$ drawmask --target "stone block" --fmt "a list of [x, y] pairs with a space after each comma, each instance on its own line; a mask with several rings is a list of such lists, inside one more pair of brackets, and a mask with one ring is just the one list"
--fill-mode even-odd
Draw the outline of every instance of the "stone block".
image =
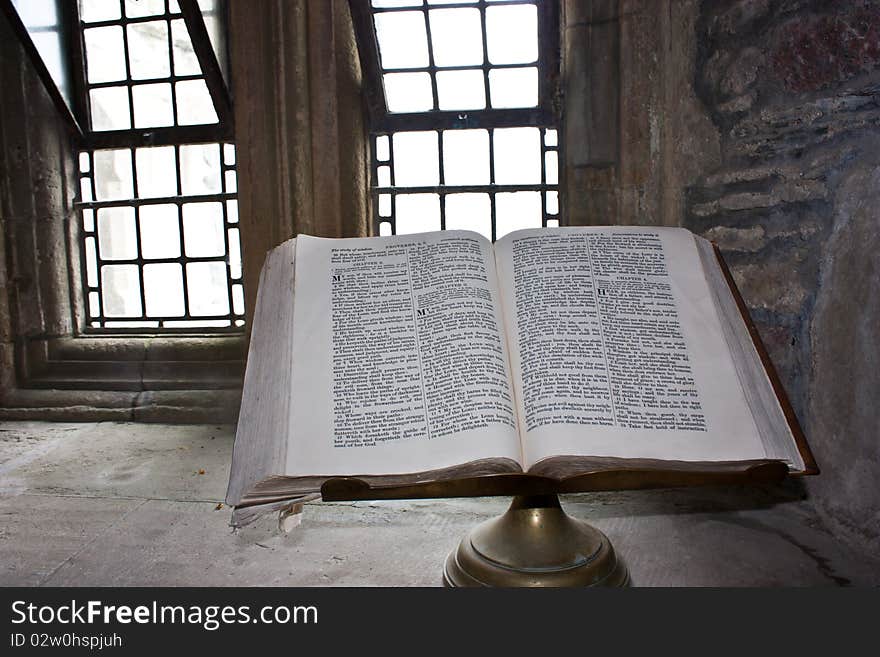
[[724, 251], [756, 252], [762, 249], [766, 243], [766, 232], [762, 225], [745, 228], [739, 228], [718, 225], [711, 228], [703, 233], [703, 237], [714, 242]]
[[731, 272], [749, 308], [757, 308], [783, 314], [799, 314], [810, 294], [805, 285], [799, 263], [790, 259], [783, 261], [774, 261], [742, 265], [731, 264]]
[[708, 22], [708, 35], [712, 38], [720, 38], [735, 37], [739, 35], [749, 35], [756, 23], [767, 16], [771, 9], [771, 0], [739, 0], [732, 3], [724, 10], [713, 15]]
[[876, 70], [880, 64], [880, 7], [873, 3], [853, 3], [853, 7], [830, 14], [813, 14], [804, 12], [778, 26], [770, 56], [773, 73], [788, 91], [809, 92], [831, 87], [862, 74]]
[[809, 435], [823, 474], [809, 483], [827, 522], [876, 554], [880, 551], [880, 492], [876, 484], [880, 476], [880, 442], [877, 405], [880, 398], [880, 346], [877, 339], [880, 322], [880, 228], [877, 221], [877, 208], [880, 203], [880, 168], [860, 167], [847, 177], [838, 192], [834, 230], [827, 243], [815, 311], [810, 328], [813, 367], [810, 397]]
[[764, 62], [764, 53], [756, 47], [748, 47], [738, 53], [735, 60], [731, 63], [723, 74], [720, 81], [720, 91], [727, 96], [741, 96], [756, 82], [760, 69]]

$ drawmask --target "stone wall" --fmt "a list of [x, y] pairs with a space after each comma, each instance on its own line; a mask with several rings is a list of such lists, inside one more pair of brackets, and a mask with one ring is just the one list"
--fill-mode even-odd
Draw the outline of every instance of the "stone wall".
[[880, 549], [880, 412], [880, 199], [880, 3], [862, 0], [564, 0], [565, 204], [571, 223], [682, 225], [720, 244], [783, 381], [823, 472], [806, 483], [829, 525], [854, 542]]
[[72, 135], [38, 76], [5, 14], [0, 11], [0, 87], [2, 94], [0, 121], [0, 394], [16, 384], [16, 353], [25, 339], [58, 337], [72, 333], [73, 316], [70, 306], [79, 298], [69, 286], [67, 241], [74, 217], [72, 204], [76, 181]]
[[361, 89], [361, 73], [351, 14], [346, 0], [315, 2], [308, 0], [289, 0], [282, 3], [230, 3], [230, 55], [235, 103], [239, 206], [244, 258], [245, 297], [248, 317], [253, 315], [257, 283], [267, 251], [300, 233], [331, 237], [367, 235], [369, 224], [368, 140]]
[[823, 473], [808, 484], [828, 521], [855, 539], [880, 546], [880, 435], [880, 366], [880, 158], [880, 4], [861, 0], [841, 0], [831, 3], [812, 0], [730, 0], [702, 2], [696, 26], [695, 88], [720, 136], [721, 164], [687, 188], [683, 224], [720, 244], [787, 387]]

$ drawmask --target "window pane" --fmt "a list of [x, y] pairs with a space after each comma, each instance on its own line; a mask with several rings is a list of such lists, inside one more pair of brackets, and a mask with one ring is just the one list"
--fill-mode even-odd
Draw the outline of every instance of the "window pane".
[[391, 170], [390, 166], [382, 166], [377, 168], [377, 185], [380, 187], [387, 187], [391, 186], [391, 176], [390, 174]]
[[227, 144], [229, 143], [223, 145], [223, 155], [224, 165], [231, 166], [235, 165], [236, 157], [235, 148], [234, 144]]
[[237, 177], [235, 171], [225, 171], [224, 175], [225, 193], [235, 193], [237, 190]]
[[225, 254], [224, 233], [222, 218], [222, 204], [218, 202], [211, 202], [207, 203], [189, 203], [182, 206], [184, 233], [184, 246], [185, 254], [190, 257], [200, 257], [221, 256]]
[[500, 184], [535, 184], [541, 182], [541, 171], [540, 136], [538, 128], [513, 128], [495, 129], [494, 134], [494, 151], [495, 183]]
[[177, 195], [177, 182], [174, 146], [161, 147], [139, 148], [135, 150], [138, 190], [138, 196], [142, 198], [168, 197]]
[[95, 22], [109, 20], [117, 20], [121, 18], [120, 11], [120, 6], [118, 2], [107, 2], [107, 0], [79, 0], [79, 12], [81, 19], [85, 22]]
[[383, 82], [387, 104], [389, 112], [412, 112], [427, 111], [433, 109], [433, 96], [430, 75], [426, 73], [392, 73], [383, 75]]
[[374, 18], [381, 60], [381, 66], [385, 69], [425, 67], [429, 64], [426, 28], [423, 13], [419, 11], [415, 12], [404, 11], [377, 14]]
[[98, 292], [88, 292], [89, 310], [89, 317], [96, 317], [100, 316], [100, 298]]
[[496, 239], [512, 231], [527, 228], [538, 228], [542, 226], [541, 202], [541, 192], [515, 192], [511, 193], [496, 193]]
[[138, 269], [137, 265], [108, 265], [101, 268], [102, 282], [102, 299], [104, 315], [108, 317], [139, 317], [142, 313]]
[[391, 223], [386, 221], [384, 221], [379, 223], [379, 236], [387, 236], [392, 234]]
[[95, 151], [93, 155], [95, 190], [98, 201], [129, 199], [133, 197], [133, 189], [131, 159], [131, 152], [127, 149]]
[[221, 193], [220, 162], [220, 148], [215, 144], [184, 145], [180, 147], [180, 158], [182, 195], [212, 194]]
[[390, 158], [389, 149], [389, 137], [386, 135], [381, 135], [376, 138], [376, 157], [378, 161], [386, 161]]
[[554, 191], [546, 191], [546, 210], [547, 214], [552, 215], [558, 214], [558, 192]]
[[180, 239], [178, 217], [178, 207], [173, 204], [144, 205], [139, 210], [140, 224], [141, 246], [142, 256], [147, 259], [160, 258], [175, 258], [180, 256]]
[[154, 317], [171, 316], [181, 316], [185, 315], [182, 273], [181, 265], [176, 263], [161, 263], [144, 265], [143, 272], [146, 311], [146, 315]]
[[158, 83], [154, 84], [137, 85], [132, 88], [132, 95], [134, 106], [135, 128], [170, 126], [174, 124], [171, 94], [171, 85], [167, 83]]
[[478, 232], [487, 238], [491, 240], [491, 207], [489, 195], [480, 193], [447, 194], [445, 203], [446, 229], [472, 230]]
[[245, 308], [243, 290], [243, 285], [233, 285], [231, 289], [232, 294], [233, 310], [234, 314], [243, 315]]
[[196, 75], [201, 73], [200, 66], [185, 24], [182, 19], [171, 20], [172, 47], [175, 75]]
[[382, 217], [391, 217], [391, 209], [392, 203], [390, 194], [380, 194], [378, 202], [379, 210], [379, 215]]
[[83, 33], [85, 43], [88, 77], [88, 83], [96, 83], [125, 80], [127, 76], [123, 40], [122, 26], [107, 26], [103, 27], [85, 29]]
[[[125, 10], [126, 16], [130, 18], [165, 14], [165, 4], [164, 0], [125, 0]], [[107, 2], [107, 0], [102, 1]]]
[[406, 234], [440, 230], [440, 207], [438, 194], [401, 194], [396, 197], [396, 234]]
[[124, 87], [106, 87], [90, 90], [89, 94], [90, 100], [92, 128], [96, 131], [131, 129], [128, 88]]
[[557, 145], [557, 131], [554, 129], [547, 129], [545, 132], [545, 138], [544, 136], [545, 145], [549, 147], [553, 147]]
[[237, 201], [233, 199], [226, 202], [227, 210], [227, 221], [230, 223], [238, 223], [238, 212]]
[[445, 183], [449, 185], [486, 184], [490, 183], [489, 166], [489, 135], [487, 130], [477, 129], [469, 130], [447, 130], [443, 132], [443, 155], [444, 177]]
[[82, 209], [83, 230], [86, 232], [90, 232], [94, 231], [94, 211], [90, 209]]
[[494, 69], [489, 72], [491, 107], [498, 108], [534, 107], [538, 105], [538, 73], [537, 68], [531, 67], [529, 68]]
[[229, 304], [226, 275], [226, 265], [222, 262], [201, 262], [186, 264], [186, 272], [188, 289], [187, 293], [191, 316], [197, 316], [226, 315], [229, 311]]
[[486, 106], [484, 76], [482, 70], [465, 70], [461, 71], [439, 71], [436, 76], [438, 92], [438, 101], [439, 109], [444, 110], [473, 109], [484, 109]]
[[537, 8], [532, 4], [492, 7], [486, 8], [487, 52], [490, 64], [532, 63], [538, 60]]
[[242, 269], [239, 232], [238, 228], [228, 229], [229, 255], [230, 276], [233, 278], [241, 278], [242, 274]]
[[94, 200], [91, 194], [91, 188], [90, 179], [86, 177], [82, 177], [80, 180], [80, 200], [83, 202], [90, 202]]
[[98, 284], [96, 244], [96, 241], [94, 237], [87, 237], [85, 241], [86, 265], [87, 285], [90, 287], [94, 287]]
[[545, 153], [545, 182], [548, 184], [554, 185], [558, 183], [558, 172], [557, 155], [555, 151], [549, 151]]
[[479, 9], [458, 9], [429, 10], [432, 43], [435, 66], [481, 65], [483, 61], [482, 29]]
[[170, 67], [168, 47], [168, 25], [164, 20], [127, 25], [130, 72], [132, 79], [164, 78], [170, 76]]
[[178, 125], [188, 125], [212, 123], [216, 123], [218, 119], [208, 88], [203, 79], [177, 82], [175, 86], [176, 92], [178, 119]]
[[135, 259], [137, 255], [137, 248], [135, 218], [135, 212], [133, 207], [111, 207], [99, 209], [97, 213], [98, 227], [99, 250], [101, 258], [105, 260], [118, 260]]
[[393, 145], [395, 184], [399, 186], [433, 186], [439, 184], [438, 133], [434, 131], [425, 131], [421, 132], [401, 132], [393, 135]]

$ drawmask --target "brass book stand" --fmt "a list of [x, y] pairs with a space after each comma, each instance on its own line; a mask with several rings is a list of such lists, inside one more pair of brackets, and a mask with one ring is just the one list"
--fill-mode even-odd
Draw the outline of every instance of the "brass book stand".
[[556, 480], [524, 474], [503, 474], [394, 487], [372, 486], [355, 476], [328, 479], [321, 488], [323, 501], [340, 501], [441, 498], [511, 495], [515, 497], [507, 512], [480, 524], [470, 531], [446, 560], [442, 579], [446, 586], [545, 587], [627, 586], [630, 582], [628, 570], [606, 536], [588, 523], [565, 514], [559, 502], [558, 493], [567, 493], [660, 488], [702, 485], [777, 483], [788, 474], [787, 465], [777, 461], [751, 461], [732, 464], [715, 464], [707, 470], [683, 469], [658, 470], [634, 468], [598, 470], [562, 480]]

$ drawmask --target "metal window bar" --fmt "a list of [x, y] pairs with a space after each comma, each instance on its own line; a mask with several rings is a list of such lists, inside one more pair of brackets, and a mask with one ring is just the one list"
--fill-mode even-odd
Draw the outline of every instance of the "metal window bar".
[[[82, 21], [74, 5], [71, 15], [79, 34], [72, 50], [76, 80], [89, 126], [91, 122], [91, 90], [112, 87], [126, 87], [129, 129], [87, 131], [83, 136], [81, 157], [88, 170], [80, 172], [80, 186], [75, 205], [80, 220], [82, 259], [81, 278], [86, 299], [85, 332], [142, 332], [146, 330], [171, 330], [176, 333], [202, 332], [240, 332], [245, 323], [239, 229], [237, 218], [236, 172], [232, 134], [231, 109], [225, 87], [195, 0], [165, 1], [162, 14], [127, 17], [123, 0], [119, 0], [119, 17], [111, 20]], [[168, 76], [133, 79], [129, 54], [129, 25], [164, 22], [167, 38]], [[102, 82], [88, 82], [85, 29], [120, 26], [126, 79]], [[188, 203], [219, 202], [223, 254], [205, 256], [186, 255], [184, 208]], [[176, 187], [174, 196], [141, 198], [139, 193], [136, 149], [153, 146], [173, 146]], [[192, 144], [215, 144], [219, 151], [220, 194], [184, 194], [180, 147]], [[142, 244], [143, 226], [142, 207], [160, 205], [175, 205], [177, 237], [177, 257], [145, 257]], [[145, 266], [162, 264], [179, 264], [183, 313], [171, 315], [148, 314]], [[95, 177], [95, 153], [104, 150], [127, 150], [130, 158], [132, 198], [98, 201]], [[192, 307], [188, 264], [215, 263], [224, 265], [226, 312], [196, 313]], [[119, 265], [136, 267], [139, 292], [140, 315], [108, 316], [105, 306], [104, 268]], [[100, 210], [108, 208], [131, 208], [134, 222], [134, 257], [122, 258], [107, 257], [102, 252]], [[172, 125], [136, 129], [133, 87], [166, 82], [170, 87]], [[205, 80], [218, 118], [214, 123], [178, 125], [177, 82]], [[183, 20], [201, 69], [199, 74], [178, 74], [176, 70], [172, 22]]]
[[[172, 86], [172, 106], [176, 112], [176, 82], [192, 79], [203, 79], [207, 86], [219, 121], [215, 123], [178, 126], [187, 141], [219, 141], [232, 139], [232, 106], [229, 92], [204, 23], [203, 13], [196, 0], [165, 0], [162, 12], [145, 16], [126, 16], [124, 0], [115, 0], [119, 8], [119, 18], [85, 22], [81, 20], [75, 0], [61, 4], [66, 10], [65, 21], [77, 26], [77, 34], [71, 41], [70, 56], [73, 63], [73, 80], [76, 91], [77, 111], [84, 127], [82, 139], [87, 147], [98, 148], [110, 143], [120, 144], [120, 139], [136, 140], [143, 137], [143, 131], [132, 124], [128, 130], [103, 131], [96, 133], [88, 129], [91, 124], [90, 89], [111, 86], [131, 86], [132, 79], [103, 83], [89, 83], [87, 73], [87, 65], [83, 34], [84, 29], [120, 26], [127, 51], [128, 45], [128, 26], [161, 21], [165, 22], [168, 37], [169, 59], [172, 75], [155, 80], [137, 80], [133, 84], [145, 84], [153, 82], [169, 82]], [[172, 21], [183, 21], [197, 58], [202, 73], [192, 77], [173, 74], [173, 38]], [[154, 130], [167, 140], [166, 127], [150, 128], [150, 139], [155, 139]], [[216, 12], [216, 6], [213, 17], [225, 20], [225, 14]], [[109, 4], [114, 0], [101, 0]]]
[[[156, 128], [169, 126], [136, 127], [135, 118], [135, 101], [133, 91], [134, 87], [151, 84], [169, 83], [173, 127], [187, 127], [191, 124], [179, 125], [177, 97], [177, 83], [195, 80], [205, 81], [212, 99], [223, 98], [225, 94], [218, 93], [214, 88], [216, 84], [208, 85], [208, 75], [203, 62], [203, 57], [198, 57], [201, 70], [198, 74], [179, 75], [175, 73], [172, 21], [184, 21], [194, 49], [198, 52], [196, 40], [186, 19], [186, 13], [178, 9], [173, 11], [166, 0], [164, 13], [145, 16], [128, 17], [125, 13], [124, 0], [119, 0], [121, 18], [91, 22], [79, 21], [81, 35], [85, 36], [85, 31], [103, 27], [120, 27], [121, 31], [125, 69], [125, 79], [97, 82], [88, 81], [88, 55], [84, 46], [78, 54], [82, 57], [82, 77], [85, 89], [85, 101], [88, 108], [89, 122], [91, 126], [91, 90], [116, 87], [126, 87], [129, 109], [129, 127], [120, 132], [132, 131], [142, 134], [144, 130], [151, 131]], [[169, 76], [133, 79], [131, 71], [130, 60], [130, 41], [129, 25], [164, 22], [167, 41], [169, 70]], [[228, 112], [224, 102], [215, 102], [217, 118], [216, 122], [196, 125], [213, 125], [224, 126], [223, 118]], [[213, 139], [218, 140], [229, 135], [219, 136], [215, 135]]]
[[[430, 115], [436, 122], [434, 127], [458, 127], [462, 114], [474, 121], [483, 126], [522, 125], [540, 126], [556, 124], [558, 112], [556, 93], [559, 75], [559, 10], [557, 0], [502, 0], [495, 2], [482, 1], [471, 3], [428, 4], [426, 0], [414, 1], [411, 6], [375, 7], [367, 0], [350, 0], [365, 80], [371, 123], [376, 133], [394, 132], [425, 126], [425, 116]], [[529, 62], [505, 63], [490, 63], [488, 48], [486, 10], [511, 6], [536, 6], [538, 38], [538, 58]], [[453, 9], [475, 9], [479, 11], [482, 46], [482, 63], [476, 64], [436, 66], [434, 55], [434, 45], [429, 12]], [[425, 23], [429, 60], [427, 66], [394, 68], [382, 67], [375, 21], [377, 15], [401, 13], [402, 12], [421, 12]], [[517, 68], [536, 68], [538, 73], [538, 104], [534, 107], [500, 108], [492, 106], [489, 70], [508, 70]], [[484, 109], [461, 111], [439, 109], [437, 78], [438, 71], [482, 71], [486, 105]], [[429, 73], [433, 100], [432, 109], [420, 112], [389, 112], [384, 92], [383, 74], [402, 73]]]
[[[436, 185], [408, 186], [395, 186], [393, 134], [374, 134], [372, 141], [372, 174], [373, 184], [371, 190], [374, 221], [374, 234], [397, 234], [397, 196], [404, 194], [434, 193], [439, 195], [440, 209], [440, 230], [446, 230], [446, 197], [452, 194], [467, 193], [486, 193], [489, 197], [490, 204], [491, 238], [494, 242], [497, 237], [497, 220], [496, 195], [500, 193], [532, 191], [541, 193], [541, 227], [561, 226], [559, 207], [559, 182], [549, 182], [547, 176], [546, 157], [555, 158], [557, 172], [559, 153], [557, 131], [554, 127], [540, 127], [539, 132], [540, 136], [541, 182], [528, 184], [496, 184], [495, 179], [494, 152], [494, 128], [489, 129], [489, 168], [490, 182], [486, 184], [463, 184], [449, 185], [445, 183], [442, 134], [437, 130], [440, 184]], [[383, 167], [390, 167], [390, 186], [379, 185], [379, 170]], [[378, 159], [380, 139], [388, 139], [388, 159]], [[382, 213], [383, 205], [391, 209], [386, 215]], [[387, 230], [383, 230], [382, 224], [388, 224]]]
[[[238, 242], [238, 218], [231, 216], [231, 204], [235, 204], [236, 194], [229, 189], [235, 179], [235, 163], [228, 144], [217, 143], [220, 156], [220, 194], [182, 194], [182, 177], [177, 175], [177, 194], [173, 196], [99, 201], [97, 197], [94, 151], [83, 151], [86, 171], [80, 171], [80, 196], [89, 199], [78, 202], [83, 253], [81, 278], [84, 282], [87, 299], [87, 330], [104, 329], [141, 331], [145, 328], [201, 331], [205, 329], [239, 331], [244, 324], [242, 274], [238, 256], [233, 260], [230, 243], [233, 235]], [[223, 244], [223, 254], [204, 256], [187, 255], [183, 207], [190, 203], [218, 202], [220, 207]], [[186, 266], [194, 263], [222, 263], [227, 274], [225, 290], [228, 312], [200, 315], [193, 312]], [[181, 268], [183, 313], [173, 315], [149, 314], [146, 297], [147, 289], [144, 279], [144, 267], [157, 264], [179, 264]], [[141, 208], [149, 205], [175, 205], [177, 221], [177, 256], [161, 257], [144, 257], [142, 241]], [[140, 300], [140, 313], [122, 316], [107, 315], [104, 305], [104, 270], [107, 266], [136, 266]], [[107, 257], [101, 250], [100, 211], [109, 208], [132, 208], [134, 215], [134, 236], [135, 256], [129, 258]], [[129, 148], [132, 171], [132, 181], [137, 195], [137, 160], [134, 148]], [[185, 145], [174, 146], [176, 169], [180, 172], [180, 148]]]

